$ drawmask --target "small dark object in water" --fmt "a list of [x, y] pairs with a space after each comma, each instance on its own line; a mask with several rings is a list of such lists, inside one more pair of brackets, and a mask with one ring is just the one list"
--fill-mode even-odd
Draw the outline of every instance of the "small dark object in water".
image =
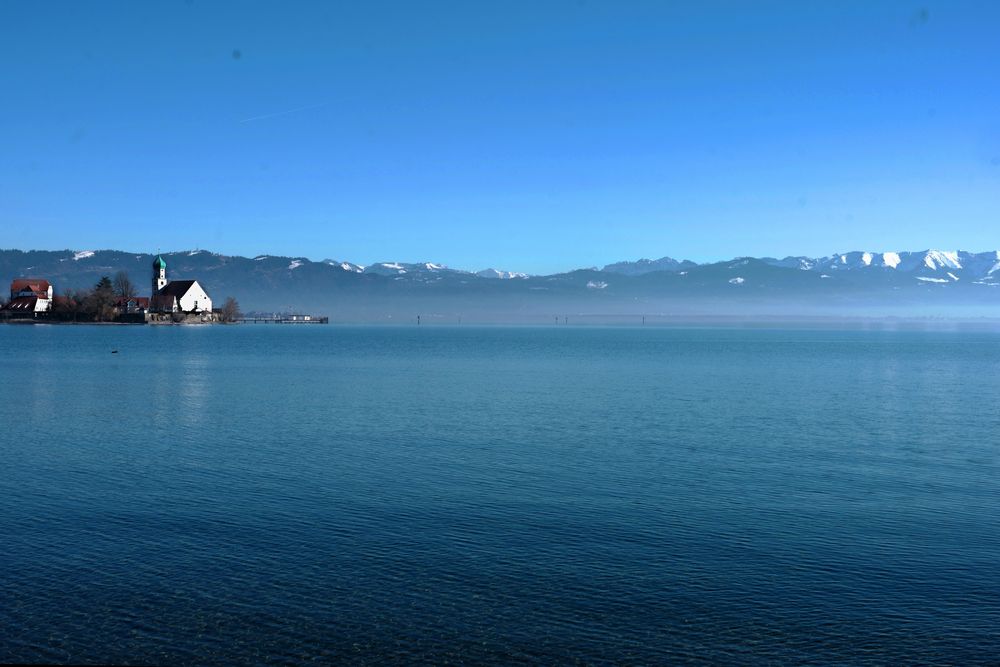
[[117, 354], [118, 352], [118, 350], [116, 349], [111, 351], [112, 354]]

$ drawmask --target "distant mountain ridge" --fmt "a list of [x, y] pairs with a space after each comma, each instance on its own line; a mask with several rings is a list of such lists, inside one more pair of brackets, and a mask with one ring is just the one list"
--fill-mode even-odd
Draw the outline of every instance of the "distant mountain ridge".
[[[916, 252], [878, 252], [856, 251], [817, 258], [802, 256], [790, 256], [780, 259], [769, 257], [758, 258], [763, 262], [773, 266], [810, 271], [844, 271], [883, 268], [905, 273], [924, 274], [930, 272], [964, 272], [969, 277], [984, 279], [1000, 272], [1000, 251], [981, 252], [925, 250]], [[679, 271], [702, 265], [686, 260], [679, 261], [667, 256], [656, 260], [641, 259], [636, 261], [627, 261], [606, 265], [602, 271], [627, 275], [641, 275], [658, 271]]]
[[[790, 313], [941, 314], [1000, 315], [1000, 251], [978, 252], [928, 250], [912, 252], [855, 251], [820, 257], [743, 257], [720, 262], [699, 263], [667, 257], [610, 263], [601, 269], [593, 268], [541, 276], [489, 268], [474, 272], [431, 262], [410, 263], [389, 261], [363, 265], [343, 260], [261, 255], [254, 257], [229, 256], [202, 250], [163, 253], [171, 279], [197, 278], [215, 300], [234, 295], [246, 310], [307, 312], [348, 321], [398, 321], [422, 312], [426, 321], [460, 321], [545, 322], [560, 313], [578, 313], [578, 317], [632, 315], [636, 313]], [[53, 282], [57, 292], [92, 287], [101, 276], [127, 270], [142, 295], [148, 294], [152, 254], [102, 250], [26, 251], [0, 249], [0, 280], [40, 276]]]
[[659, 271], [678, 271], [698, 265], [688, 260], [678, 260], [668, 257], [663, 257], [657, 260], [643, 259], [632, 261], [624, 261], [604, 266], [601, 271], [625, 275], [641, 275], [647, 273]]
[[857, 251], [815, 259], [803, 257], [787, 257], [781, 260], [765, 260], [779, 266], [793, 266], [804, 270], [827, 271], [879, 268], [905, 273], [950, 272], [956, 271], [965, 272], [971, 277], [984, 278], [1000, 271], [1000, 252], [994, 251], [977, 253], [958, 251], [925, 250], [917, 252], [889, 252], [877, 253]]

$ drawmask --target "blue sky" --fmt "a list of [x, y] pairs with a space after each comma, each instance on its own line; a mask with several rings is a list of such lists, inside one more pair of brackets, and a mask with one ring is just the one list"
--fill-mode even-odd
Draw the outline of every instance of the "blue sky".
[[742, 255], [824, 254], [855, 249], [996, 249], [1000, 240], [1000, 2], [979, 2], [745, 2], [538, 1], [526, 2], [62, 2], [5, 0], [0, 12], [0, 247], [162, 250], [204, 248], [231, 254], [283, 254], [318, 259], [436, 261], [463, 268], [498, 268], [544, 272], [664, 255], [703, 261]]

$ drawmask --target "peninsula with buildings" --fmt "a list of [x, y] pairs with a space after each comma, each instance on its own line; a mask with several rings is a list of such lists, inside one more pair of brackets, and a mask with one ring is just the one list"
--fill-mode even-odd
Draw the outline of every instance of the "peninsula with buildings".
[[167, 262], [158, 254], [152, 264], [151, 290], [149, 296], [140, 296], [127, 273], [121, 270], [113, 276], [103, 276], [91, 290], [69, 290], [57, 295], [51, 282], [46, 278], [17, 278], [11, 281], [9, 301], [0, 309], [0, 318], [10, 321], [78, 322], [109, 322], [135, 324], [156, 323], [190, 324], [199, 323], [234, 322], [240, 318], [239, 307], [234, 298], [228, 298], [222, 309], [214, 310], [212, 298], [197, 279], [167, 280]]

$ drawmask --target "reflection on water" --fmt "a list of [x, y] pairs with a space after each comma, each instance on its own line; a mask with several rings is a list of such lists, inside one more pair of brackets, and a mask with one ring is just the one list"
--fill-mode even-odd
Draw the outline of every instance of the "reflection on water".
[[179, 360], [180, 372], [180, 385], [176, 389], [174, 397], [175, 409], [177, 417], [177, 425], [194, 430], [204, 426], [208, 426], [205, 411], [209, 387], [210, 364], [211, 356], [205, 352], [197, 352], [185, 355]]

